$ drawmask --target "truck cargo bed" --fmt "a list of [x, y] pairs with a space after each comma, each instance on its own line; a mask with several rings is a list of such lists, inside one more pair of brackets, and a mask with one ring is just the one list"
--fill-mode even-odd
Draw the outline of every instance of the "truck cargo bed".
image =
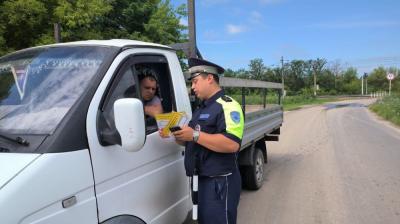
[[245, 122], [244, 135], [242, 141], [242, 145], [241, 149], [246, 148], [250, 144], [259, 139], [279, 128], [283, 122], [283, 113], [282, 106], [278, 105], [269, 105], [265, 108], [257, 111], [249, 112], [245, 114]]

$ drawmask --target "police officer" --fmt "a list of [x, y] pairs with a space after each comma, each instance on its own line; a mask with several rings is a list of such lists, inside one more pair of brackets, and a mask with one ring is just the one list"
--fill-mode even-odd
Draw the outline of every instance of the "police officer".
[[197, 97], [202, 100], [198, 109], [193, 113], [193, 117], [188, 126], [182, 127], [182, 130], [173, 132], [177, 142], [186, 146], [185, 155], [185, 167], [187, 176], [193, 176], [193, 174], [198, 174], [198, 207], [199, 223], [203, 224], [226, 223], [232, 224], [236, 223], [237, 211], [241, 188], [241, 179], [237, 163], [237, 157], [243, 135], [244, 119], [243, 113], [240, 105], [230, 97], [225, 95], [219, 84], [219, 79], [218, 75], [224, 72], [223, 68], [215, 64], [202, 59], [190, 58], [189, 63], [190, 80], [192, 81], [192, 88]]

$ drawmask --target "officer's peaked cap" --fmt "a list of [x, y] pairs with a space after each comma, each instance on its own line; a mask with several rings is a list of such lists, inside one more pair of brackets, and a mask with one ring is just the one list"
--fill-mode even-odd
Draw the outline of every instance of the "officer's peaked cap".
[[212, 74], [216, 75], [224, 73], [224, 69], [220, 66], [206, 60], [197, 58], [190, 58], [188, 59], [190, 78], [189, 76], [189, 80], [190, 80], [202, 73]]

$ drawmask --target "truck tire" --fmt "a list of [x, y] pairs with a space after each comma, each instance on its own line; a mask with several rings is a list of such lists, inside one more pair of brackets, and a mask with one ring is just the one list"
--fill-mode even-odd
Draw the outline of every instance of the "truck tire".
[[257, 148], [254, 149], [253, 160], [253, 165], [244, 167], [243, 177], [244, 185], [247, 189], [252, 190], [258, 190], [262, 186], [264, 179], [263, 174], [264, 176], [264, 158], [263, 154], [261, 150]]

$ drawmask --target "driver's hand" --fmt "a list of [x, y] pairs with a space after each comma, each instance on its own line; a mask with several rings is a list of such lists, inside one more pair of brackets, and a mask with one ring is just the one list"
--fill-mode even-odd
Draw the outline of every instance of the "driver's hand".
[[158, 131], [161, 138], [168, 138], [171, 136], [169, 135], [165, 135], [163, 131], [163, 128], [160, 128], [159, 131]]

